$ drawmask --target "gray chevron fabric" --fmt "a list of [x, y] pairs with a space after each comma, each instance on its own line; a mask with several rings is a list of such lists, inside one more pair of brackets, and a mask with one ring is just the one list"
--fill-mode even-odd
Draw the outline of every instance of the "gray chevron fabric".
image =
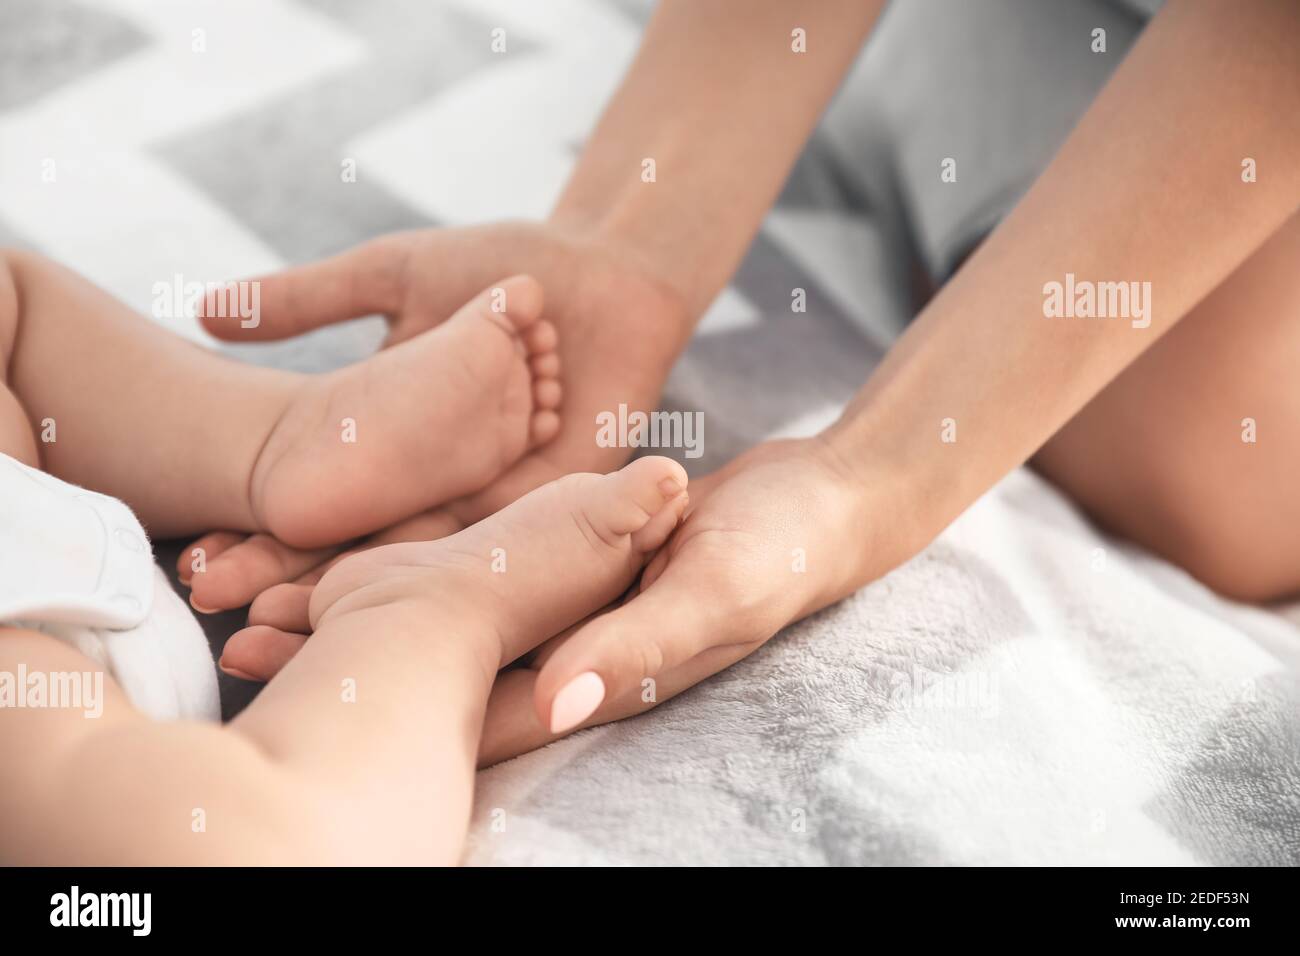
[[[1300, 633], [1286, 615], [1223, 602], [1173, 567], [1102, 535], [1034, 473], [1011, 474], [914, 561], [838, 605], [790, 628], [742, 663], [638, 718], [588, 731], [480, 774], [468, 862], [657, 864], [1300, 863]], [[53, 255], [148, 314], [153, 283], [179, 274], [198, 282], [254, 274], [328, 254], [387, 230], [546, 214], [584, 138], [634, 50], [649, 4], [595, 0], [0, 0], [0, 240]], [[666, 406], [705, 414], [705, 457], [687, 463], [702, 474], [767, 436], [809, 434], [831, 421], [911, 314], [902, 235], [859, 189], [851, 86], [804, 157], [730, 287], [714, 305], [668, 383]], [[377, 345], [381, 328], [370, 319], [288, 343], [231, 350], [247, 360], [317, 371], [359, 358]], [[235, 611], [205, 622], [216, 649], [244, 617]], [[254, 689], [222, 677], [227, 716], [246, 704]], [[508, 52], [491, 52], [493, 29], [505, 28]], [[806, 289], [808, 311], [791, 311], [792, 289]], [[203, 334], [178, 318], [166, 324], [199, 342]], [[355, 162], [357, 182], [339, 180], [343, 162]]]

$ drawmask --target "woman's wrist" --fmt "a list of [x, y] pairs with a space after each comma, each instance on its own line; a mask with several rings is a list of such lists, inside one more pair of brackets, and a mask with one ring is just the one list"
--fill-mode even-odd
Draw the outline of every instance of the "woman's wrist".
[[870, 434], [860, 423], [851, 423], [842, 419], [815, 437], [820, 458], [838, 477], [841, 484], [851, 490], [849, 524], [860, 538], [859, 550], [863, 557], [863, 567], [854, 571], [859, 580], [852, 582], [855, 590], [914, 557], [946, 526], [946, 522], [936, 517], [938, 510], [933, 495], [926, 491], [926, 483], [911, 469], [893, 455], [874, 449]]
[[563, 265], [552, 279], [566, 288], [562, 293], [574, 301], [600, 302], [600, 321], [605, 324], [625, 323], [636, 335], [648, 337], [643, 343], [645, 357], [661, 365], [664, 378], [689, 341], [700, 316], [689, 308], [682, 294], [659, 265], [641, 246], [607, 230], [602, 223], [559, 209], [539, 227], [553, 254]]
[[680, 304], [684, 319], [692, 329], [714, 297], [726, 283], [729, 269], [709, 267], [701, 243], [682, 233], [683, 217], [648, 184], [639, 189], [620, 189], [602, 198], [595, 187], [576, 182], [566, 192], [549, 217], [548, 224], [563, 234], [579, 242], [592, 244], [614, 253], [669, 292]]
[[894, 569], [918, 553], [931, 539], [920, 533], [903, 478], [883, 459], [866, 468], [847, 462], [832, 436], [824, 432], [803, 442], [803, 453], [813, 469], [810, 478], [817, 490], [817, 499], [830, 504], [818, 510], [824, 533], [823, 548], [833, 560], [818, 562], [824, 573], [817, 578], [812, 605], [802, 609], [797, 618], [845, 597]]

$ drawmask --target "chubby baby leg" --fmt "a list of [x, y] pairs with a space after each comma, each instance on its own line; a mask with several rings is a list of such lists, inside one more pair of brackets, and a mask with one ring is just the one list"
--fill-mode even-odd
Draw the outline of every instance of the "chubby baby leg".
[[29, 252], [0, 251], [6, 296], [1, 341], [12, 395], [3, 399], [0, 439], [31, 465], [36, 445], [15, 419], [15, 395], [30, 427], [41, 426], [40, 467], [67, 481], [125, 500], [155, 537], [169, 537], [218, 529], [271, 532], [290, 544], [307, 547], [338, 543], [483, 487], [531, 448], [558, 432], [555, 329], [541, 319], [542, 289], [527, 275], [501, 281], [431, 331], [337, 372], [313, 377], [241, 364], [182, 340], [130, 310], [76, 274]]

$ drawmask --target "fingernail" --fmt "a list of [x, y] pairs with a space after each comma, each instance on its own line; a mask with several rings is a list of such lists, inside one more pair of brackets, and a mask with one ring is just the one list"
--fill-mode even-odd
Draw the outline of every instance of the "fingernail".
[[211, 614], [220, 613], [220, 609], [204, 607], [195, 601], [192, 594], [190, 597], [190, 604], [198, 612], [206, 614]]
[[673, 478], [665, 478], [658, 485], [659, 489], [666, 500], [670, 500], [682, 492], [682, 485]]
[[567, 683], [555, 696], [551, 709], [550, 732], [554, 734], [562, 733], [575, 727], [592, 715], [605, 697], [606, 690], [603, 680], [596, 672], [588, 671], [577, 676]]
[[235, 668], [228, 667], [223, 662], [219, 662], [218, 666], [227, 675], [240, 679], [258, 682], [259, 678]]

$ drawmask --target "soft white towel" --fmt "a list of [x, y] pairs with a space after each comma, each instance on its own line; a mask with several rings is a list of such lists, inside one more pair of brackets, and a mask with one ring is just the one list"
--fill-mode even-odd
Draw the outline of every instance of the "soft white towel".
[[1176, 568], [1099, 534], [1047, 483], [1026, 469], [1012, 474], [916, 559], [833, 608], [793, 626], [749, 658], [644, 716], [584, 732], [480, 774], [467, 861], [476, 864], [703, 864], [1296, 865], [1300, 857], [1300, 633], [1276, 615], [1219, 599]]

